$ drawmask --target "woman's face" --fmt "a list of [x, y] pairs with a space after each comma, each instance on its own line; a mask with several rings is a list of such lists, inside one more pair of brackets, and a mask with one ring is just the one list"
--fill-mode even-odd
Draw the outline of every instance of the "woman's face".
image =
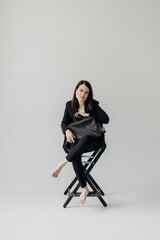
[[89, 93], [89, 89], [85, 84], [81, 84], [76, 91], [76, 96], [77, 100], [81, 103], [84, 103], [88, 97]]

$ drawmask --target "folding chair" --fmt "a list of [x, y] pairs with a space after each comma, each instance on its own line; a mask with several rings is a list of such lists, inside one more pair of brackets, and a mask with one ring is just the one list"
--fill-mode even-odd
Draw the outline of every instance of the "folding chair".
[[[107, 204], [102, 197], [103, 196], [105, 195], [103, 191], [97, 183], [90, 174], [91, 171], [106, 148], [105, 137], [104, 135], [105, 133], [106, 132], [104, 126], [103, 129], [103, 142], [102, 146], [97, 149], [89, 156], [82, 154], [82, 158], [85, 157], [89, 159], [85, 161], [82, 160], [82, 164], [83, 164], [86, 181], [93, 191], [90, 191], [87, 197], [97, 197], [103, 205], [105, 208], [107, 205]], [[77, 192], [80, 187], [80, 186], [79, 182], [75, 187], [73, 186], [75, 185], [78, 180], [76, 176], [67, 188], [64, 193], [66, 196], [68, 193], [68, 197], [66, 201], [63, 206], [65, 209], [69, 203], [72, 199], [73, 197], [77, 197], [80, 196], [81, 192]], [[73, 188], [74, 187], [73, 189], [71, 192], [72, 186]]]

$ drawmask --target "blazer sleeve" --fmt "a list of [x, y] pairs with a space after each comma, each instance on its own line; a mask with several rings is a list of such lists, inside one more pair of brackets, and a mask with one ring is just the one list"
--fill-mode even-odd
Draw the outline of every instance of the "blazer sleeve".
[[68, 128], [68, 124], [70, 123], [70, 117], [68, 111], [68, 106], [67, 108], [68, 104], [68, 101], [66, 104], [64, 113], [63, 118], [61, 122], [61, 126], [63, 134], [65, 134], [65, 132]]
[[108, 124], [109, 122], [109, 117], [105, 111], [99, 106], [99, 103], [98, 100], [95, 108], [95, 111], [90, 113], [89, 112], [89, 116], [91, 116], [95, 118], [95, 120], [102, 124], [105, 123], [103, 124]]

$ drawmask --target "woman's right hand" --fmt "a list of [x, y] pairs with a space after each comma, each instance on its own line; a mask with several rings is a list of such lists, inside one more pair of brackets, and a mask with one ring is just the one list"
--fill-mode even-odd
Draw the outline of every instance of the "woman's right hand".
[[66, 134], [67, 142], [71, 142], [69, 143], [75, 142], [74, 138], [76, 138], [72, 132], [68, 129], [67, 129], [65, 133]]

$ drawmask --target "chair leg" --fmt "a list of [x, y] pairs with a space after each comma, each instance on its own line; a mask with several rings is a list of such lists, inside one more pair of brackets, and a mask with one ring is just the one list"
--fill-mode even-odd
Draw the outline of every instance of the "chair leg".
[[70, 189], [68, 189], [68, 196], [69, 196], [65, 203], [64, 203], [63, 207], [66, 208], [66, 207], [72, 199], [74, 195], [74, 193], [75, 195], [77, 191], [80, 187], [80, 184], [78, 183], [77, 185], [72, 192], [73, 193], [70, 193]]
[[73, 186], [77, 180], [77, 177], [75, 177], [71, 183], [67, 188], [64, 193], [64, 195], [67, 195], [68, 192]]
[[107, 208], [107, 204], [102, 197], [98, 197], [101, 202], [105, 208], [106, 206]]
[[[88, 178], [88, 176], [86, 180], [94, 192], [98, 192], [96, 191], [100, 192], [100, 189], [96, 189], [92, 183]], [[99, 200], [100, 200], [104, 207], [108, 206], [107, 205], [107, 204], [101, 196], [97, 196]]]
[[96, 188], [100, 190], [102, 196], [106, 195], [105, 194], [103, 191], [92, 177], [89, 173], [88, 176], [87, 176], [92, 183], [93, 183]]
[[72, 200], [73, 196], [70, 196], [70, 198], [69, 196], [63, 206], [65, 209], [71, 200]]

